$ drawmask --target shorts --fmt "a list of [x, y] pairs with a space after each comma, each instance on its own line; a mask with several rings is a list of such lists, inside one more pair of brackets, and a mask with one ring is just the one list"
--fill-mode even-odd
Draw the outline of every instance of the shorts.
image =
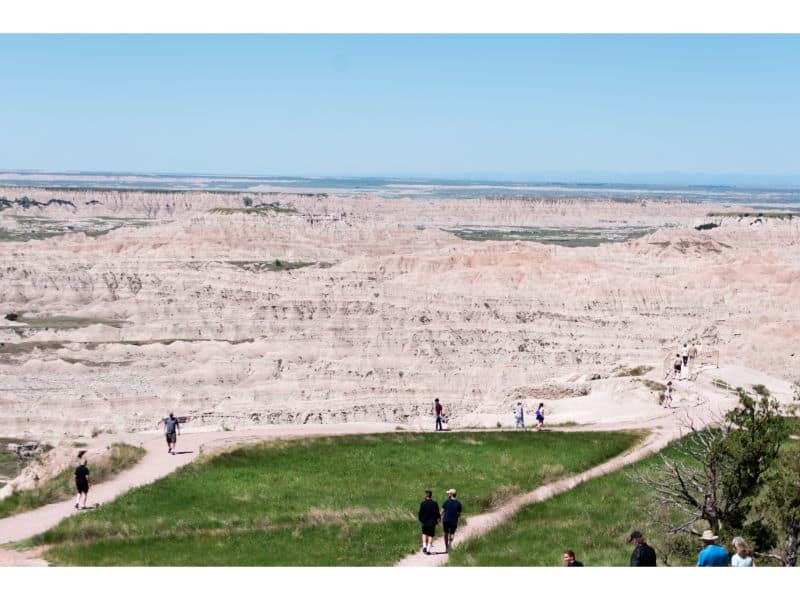
[[688, 356], [684, 356], [683, 358], [682, 356], [683, 365], [686, 366], [688, 362]]
[[543, 423], [544, 421], [544, 417], [542, 416], [537, 416], [536, 420], [540, 423]]
[[515, 417], [515, 425], [518, 426], [523, 426], [524, 428], [524, 419], [519, 417]]
[[421, 530], [422, 528], [422, 534], [428, 536], [432, 537], [435, 536], [435, 529], [436, 525], [435, 524], [431, 525], [427, 525], [423, 524]]
[[167, 433], [166, 436], [166, 440], [168, 444], [172, 444], [176, 443], [176, 433], [174, 432], [172, 433]]
[[87, 494], [89, 490], [89, 485], [88, 481], [84, 480], [82, 481], [76, 481], [76, 487], [79, 494]]
[[444, 521], [442, 524], [444, 532], [444, 533], [449, 534], [453, 534], [456, 532], [457, 526], [457, 522], [450, 522]]

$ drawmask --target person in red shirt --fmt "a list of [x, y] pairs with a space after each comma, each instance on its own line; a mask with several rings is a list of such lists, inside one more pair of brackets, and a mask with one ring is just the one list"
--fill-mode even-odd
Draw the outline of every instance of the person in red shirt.
[[436, 398], [434, 402], [433, 412], [435, 415], [435, 431], [443, 431], [442, 422], [442, 416], [443, 408], [438, 398]]

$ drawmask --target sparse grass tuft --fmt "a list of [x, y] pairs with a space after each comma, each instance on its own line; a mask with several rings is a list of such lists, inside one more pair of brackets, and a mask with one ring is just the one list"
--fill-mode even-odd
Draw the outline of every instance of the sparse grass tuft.
[[240, 214], [263, 215], [271, 213], [275, 213], [294, 214], [298, 213], [297, 209], [290, 207], [285, 207], [275, 203], [273, 204], [262, 204], [254, 206], [236, 207], [219, 207], [211, 209], [208, 212], [212, 214], [219, 214], [223, 215]]
[[636, 367], [626, 369], [622, 367], [616, 374], [617, 377], [638, 377], [643, 375], [653, 370], [652, 366], [641, 365]]
[[312, 262], [296, 261], [298, 262], [283, 261], [276, 259], [273, 261], [225, 261], [229, 264], [250, 272], [265, 272], [263, 271], [274, 272], [285, 271], [303, 268], [316, 264]]
[[720, 379], [716, 378], [712, 380], [712, 384], [717, 387], [721, 389], [729, 391], [733, 391], [735, 388], [728, 383]]

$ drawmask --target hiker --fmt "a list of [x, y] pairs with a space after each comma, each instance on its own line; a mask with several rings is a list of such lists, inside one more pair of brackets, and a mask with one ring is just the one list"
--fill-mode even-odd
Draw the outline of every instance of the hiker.
[[443, 408], [438, 398], [435, 398], [433, 410], [433, 414], [435, 414], [435, 431], [443, 431], [442, 422], [442, 416]]
[[628, 543], [634, 543], [634, 549], [631, 555], [630, 566], [635, 567], [656, 567], [656, 554], [654, 549], [647, 544], [643, 535], [640, 531], [634, 530], [628, 538]]
[[574, 550], [569, 549], [564, 552], [563, 557], [564, 566], [571, 567], [582, 567], [584, 566], [582, 562], [576, 560]]
[[709, 529], [704, 531], [701, 537], [704, 546], [698, 556], [697, 566], [708, 567], [728, 566], [729, 562], [728, 554], [724, 548], [715, 543], [719, 538]]
[[519, 401], [514, 409], [515, 425], [515, 429], [520, 428], [525, 429], [524, 422], [524, 411], [522, 403]]
[[432, 491], [426, 490], [424, 499], [420, 505], [418, 514], [418, 518], [421, 525], [422, 535], [422, 550], [424, 554], [431, 554], [433, 538], [435, 535], [435, 529], [440, 517], [440, 512], [438, 504], [432, 498]]
[[443, 526], [445, 545], [445, 551], [449, 553], [449, 549], [453, 542], [454, 535], [456, 531], [459, 517], [462, 511], [462, 504], [456, 499], [457, 493], [455, 489], [452, 488], [446, 491], [448, 498], [443, 504], [441, 510], [442, 528]]
[[87, 465], [88, 461], [85, 457], [85, 451], [81, 450], [78, 455], [79, 465], [75, 471], [75, 482], [77, 490], [77, 496], [75, 505], [75, 509], [86, 508], [86, 503], [90, 485], [89, 478], [90, 471]]
[[541, 430], [543, 426], [544, 420], [544, 404], [540, 403], [536, 411], [535, 416], [537, 423], [537, 430]]
[[173, 413], [171, 411], [168, 418], [163, 419], [163, 425], [166, 435], [166, 439], [168, 446], [168, 453], [173, 454], [174, 456], [177, 436], [180, 432], [179, 421], [175, 418]]
[[695, 344], [693, 342], [689, 350], [688, 354], [690, 362], [693, 366], [695, 359], [696, 359], [698, 354], [698, 350]]
[[676, 354], [674, 365], [673, 363], [674, 377], [677, 379], [681, 379], [682, 361], [680, 354]]
[[748, 546], [742, 537], [736, 536], [732, 541], [734, 552], [731, 557], [730, 567], [750, 567], [754, 566], [754, 562]]
[[672, 399], [673, 401], [672, 393], [673, 389], [671, 380], [667, 382], [667, 384], [664, 393], [664, 408], [672, 408]]
[[684, 368], [688, 367], [689, 353], [688, 343], [685, 343], [681, 351], [681, 355], [683, 366]]

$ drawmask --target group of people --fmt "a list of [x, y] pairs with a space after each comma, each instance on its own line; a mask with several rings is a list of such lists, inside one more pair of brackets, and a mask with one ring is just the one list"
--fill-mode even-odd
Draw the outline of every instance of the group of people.
[[[432, 413], [435, 417], [435, 431], [443, 431], [443, 423], [447, 423], [447, 418], [439, 398], [435, 398]], [[515, 429], [525, 429], [524, 418], [524, 408], [522, 402], [519, 400], [513, 410], [515, 422]], [[544, 403], [540, 402], [535, 412], [536, 430], [541, 430], [544, 424], [545, 414]]]
[[683, 346], [680, 352], [676, 353], [671, 375], [676, 379], [683, 379], [687, 377], [690, 366], [693, 366], [698, 354], [698, 350], [693, 342], [690, 348], [688, 341]]
[[668, 380], [665, 387], [663, 405], [666, 408], [673, 408], [672, 402], [673, 400], [673, 389], [672, 378], [680, 380], [688, 377], [690, 367], [693, 366], [698, 354], [698, 350], [694, 342], [690, 347], [688, 342], [683, 345], [680, 352], [676, 353], [672, 368], [672, 370], [668, 372], [666, 377]]
[[[515, 421], [515, 429], [525, 429], [524, 418], [524, 409], [521, 401], [518, 401], [513, 410]], [[535, 413], [536, 426], [536, 430], [541, 430], [543, 427], [545, 414], [544, 403], [540, 402]]]
[[[74, 473], [77, 492], [77, 496], [75, 504], [75, 509], [87, 509], [86, 505], [90, 486], [90, 470], [88, 466], [88, 459], [86, 456], [86, 451], [83, 450], [78, 453], [78, 465]], [[179, 421], [171, 411], [168, 417], [161, 420], [166, 438], [169, 453], [174, 455], [177, 441], [177, 437], [180, 433]]]
[[[732, 539], [733, 552], [729, 553], [725, 548], [716, 544], [719, 538], [710, 530], [705, 530], [700, 538], [703, 544], [703, 548], [698, 555], [697, 566], [704, 566], [716, 567], [720, 566], [747, 567], [755, 566], [751, 551], [743, 538], [738, 536]], [[643, 534], [639, 531], [633, 531], [627, 541], [635, 545], [630, 558], [630, 566], [635, 567], [639, 566], [650, 567], [656, 567], [656, 551], [647, 544]], [[562, 558], [565, 566], [584, 566], [582, 562], [578, 561], [573, 550], [566, 550]]]
[[418, 518], [421, 525], [422, 537], [422, 552], [428, 555], [433, 554], [433, 541], [437, 524], [441, 521], [444, 534], [445, 552], [449, 552], [458, 525], [458, 521], [462, 511], [462, 505], [457, 499], [457, 490], [450, 488], [446, 493], [448, 498], [440, 508], [437, 502], [433, 498], [432, 490], [426, 490], [418, 512]]

